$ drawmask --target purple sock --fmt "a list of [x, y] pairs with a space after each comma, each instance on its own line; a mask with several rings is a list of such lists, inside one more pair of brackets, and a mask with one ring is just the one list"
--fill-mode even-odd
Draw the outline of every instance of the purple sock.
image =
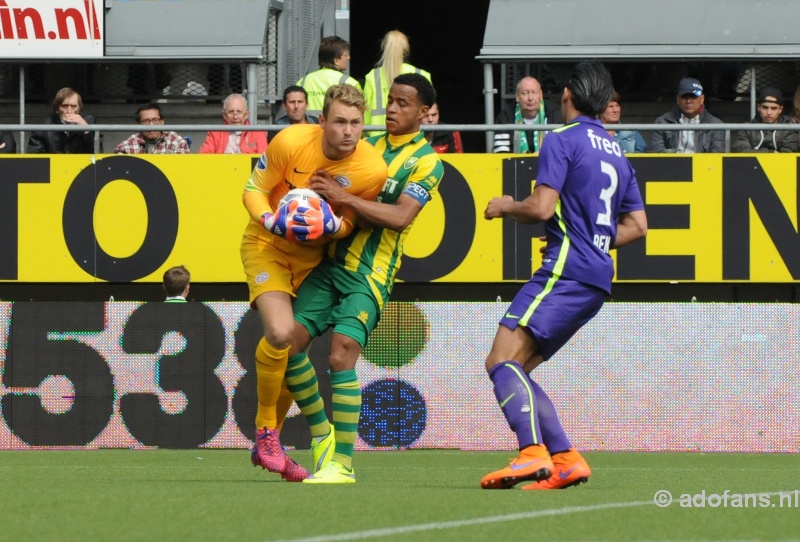
[[544, 390], [530, 377], [530, 382], [535, 395], [535, 399], [537, 406], [537, 416], [541, 431], [542, 440], [550, 452], [552, 454], [566, 451], [572, 448], [572, 444], [565, 432], [560, 422], [555, 408], [552, 402]]
[[498, 402], [511, 428], [517, 436], [520, 450], [532, 445], [541, 443], [542, 441], [537, 421], [536, 403], [534, 393], [530, 381], [520, 365], [514, 361], [504, 361], [491, 368], [489, 376], [494, 385], [494, 392]]

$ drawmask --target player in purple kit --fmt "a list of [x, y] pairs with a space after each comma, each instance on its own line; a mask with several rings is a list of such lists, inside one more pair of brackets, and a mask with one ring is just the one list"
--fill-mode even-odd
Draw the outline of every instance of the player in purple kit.
[[608, 250], [626, 245], [647, 235], [647, 220], [634, 171], [617, 143], [603, 128], [598, 118], [604, 110], [613, 91], [611, 76], [602, 63], [582, 62], [573, 69], [561, 97], [562, 112], [567, 124], [551, 133], [540, 149], [538, 173], [532, 195], [518, 202], [508, 195], [492, 199], [483, 213], [486, 219], [507, 217], [524, 224], [545, 222], [546, 245], [541, 266], [515, 297], [499, 325], [486, 365], [499, 404], [519, 443], [519, 455], [506, 468], [487, 474], [480, 483], [484, 489], [508, 489], [525, 480], [536, 481], [521, 489], [557, 489], [585, 482], [591, 473], [589, 466], [573, 446], [560, 424], [555, 408], [546, 393], [528, 375], [537, 366], [550, 358], [586, 323], [599, 311], [610, 290], [615, 267]]

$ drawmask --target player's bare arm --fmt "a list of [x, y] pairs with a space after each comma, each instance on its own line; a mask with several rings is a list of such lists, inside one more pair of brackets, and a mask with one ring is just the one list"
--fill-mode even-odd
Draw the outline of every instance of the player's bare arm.
[[353, 200], [350, 206], [360, 218], [376, 226], [388, 229], [397, 232], [402, 232], [414, 219], [422, 208], [419, 202], [410, 196], [402, 194], [398, 198], [396, 204], [387, 204], [374, 201], [368, 201], [360, 199]]
[[495, 218], [509, 217], [520, 223], [527, 224], [533, 224], [546, 221], [553, 216], [559, 196], [557, 191], [547, 185], [537, 185], [530, 196], [522, 201], [515, 201], [510, 195], [491, 199], [484, 213], [484, 217], [488, 220]]
[[400, 232], [404, 230], [413, 220], [422, 208], [419, 202], [407, 195], [401, 195], [398, 199], [396, 204], [386, 204], [375, 201], [365, 200], [343, 190], [341, 186], [333, 180], [328, 172], [324, 170], [319, 170], [309, 180], [309, 187], [325, 198], [329, 203], [347, 207], [353, 210], [358, 217], [374, 225]]
[[639, 210], [628, 213], [622, 214], [618, 222], [616, 238], [611, 248], [619, 248], [646, 236], [648, 227], [646, 215], [644, 210]]

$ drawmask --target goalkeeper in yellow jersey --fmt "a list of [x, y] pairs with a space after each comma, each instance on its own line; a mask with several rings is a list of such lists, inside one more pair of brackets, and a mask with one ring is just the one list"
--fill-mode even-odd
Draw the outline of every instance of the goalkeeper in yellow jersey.
[[[387, 178], [387, 168], [379, 153], [361, 138], [365, 105], [362, 91], [352, 86], [344, 84], [329, 87], [319, 125], [293, 125], [283, 130], [275, 137], [257, 163], [245, 188], [243, 202], [250, 216], [242, 241], [240, 251], [249, 289], [250, 306], [258, 310], [264, 333], [256, 349], [256, 369], [258, 402], [255, 441], [251, 454], [252, 464], [280, 474], [288, 481], [301, 481], [309, 474], [285, 454], [279, 440], [278, 407], [294, 325], [292, 299], [301, 282], [322, 259], [325, 243], [348, 235], [354, 228], [352, 214], [334, 215], [327, 204], [323, 204], [325, 221], [316, 221], [316, 229], [293, 221], [289, 205], [279, 208], [278, 203], [291, 188], [306, 188], [309, 177], [317, 170], [326, 170], [345, 192], [357, 197], [372, 200], [378, 195]], [[281, 422], [291, 403], [291, 396], [285, 391], [281, 403]], [[327, 432], [326, 420], [322, 429]]]

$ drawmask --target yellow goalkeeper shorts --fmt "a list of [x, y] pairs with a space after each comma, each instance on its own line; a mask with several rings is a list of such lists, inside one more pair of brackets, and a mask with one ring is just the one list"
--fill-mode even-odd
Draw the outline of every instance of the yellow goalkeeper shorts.
[[273, 291], [280, 291], [294, 296], [297, 289], [313, 268], [320, 264], [325, 248], [321, 246], [313, 246], [284, 239], [265, 230], [258, 224], [251, 221], [243, 235], [240, 252], [249, 290], [250, 305], [255, 308], [254, 301], [261, 294]]

